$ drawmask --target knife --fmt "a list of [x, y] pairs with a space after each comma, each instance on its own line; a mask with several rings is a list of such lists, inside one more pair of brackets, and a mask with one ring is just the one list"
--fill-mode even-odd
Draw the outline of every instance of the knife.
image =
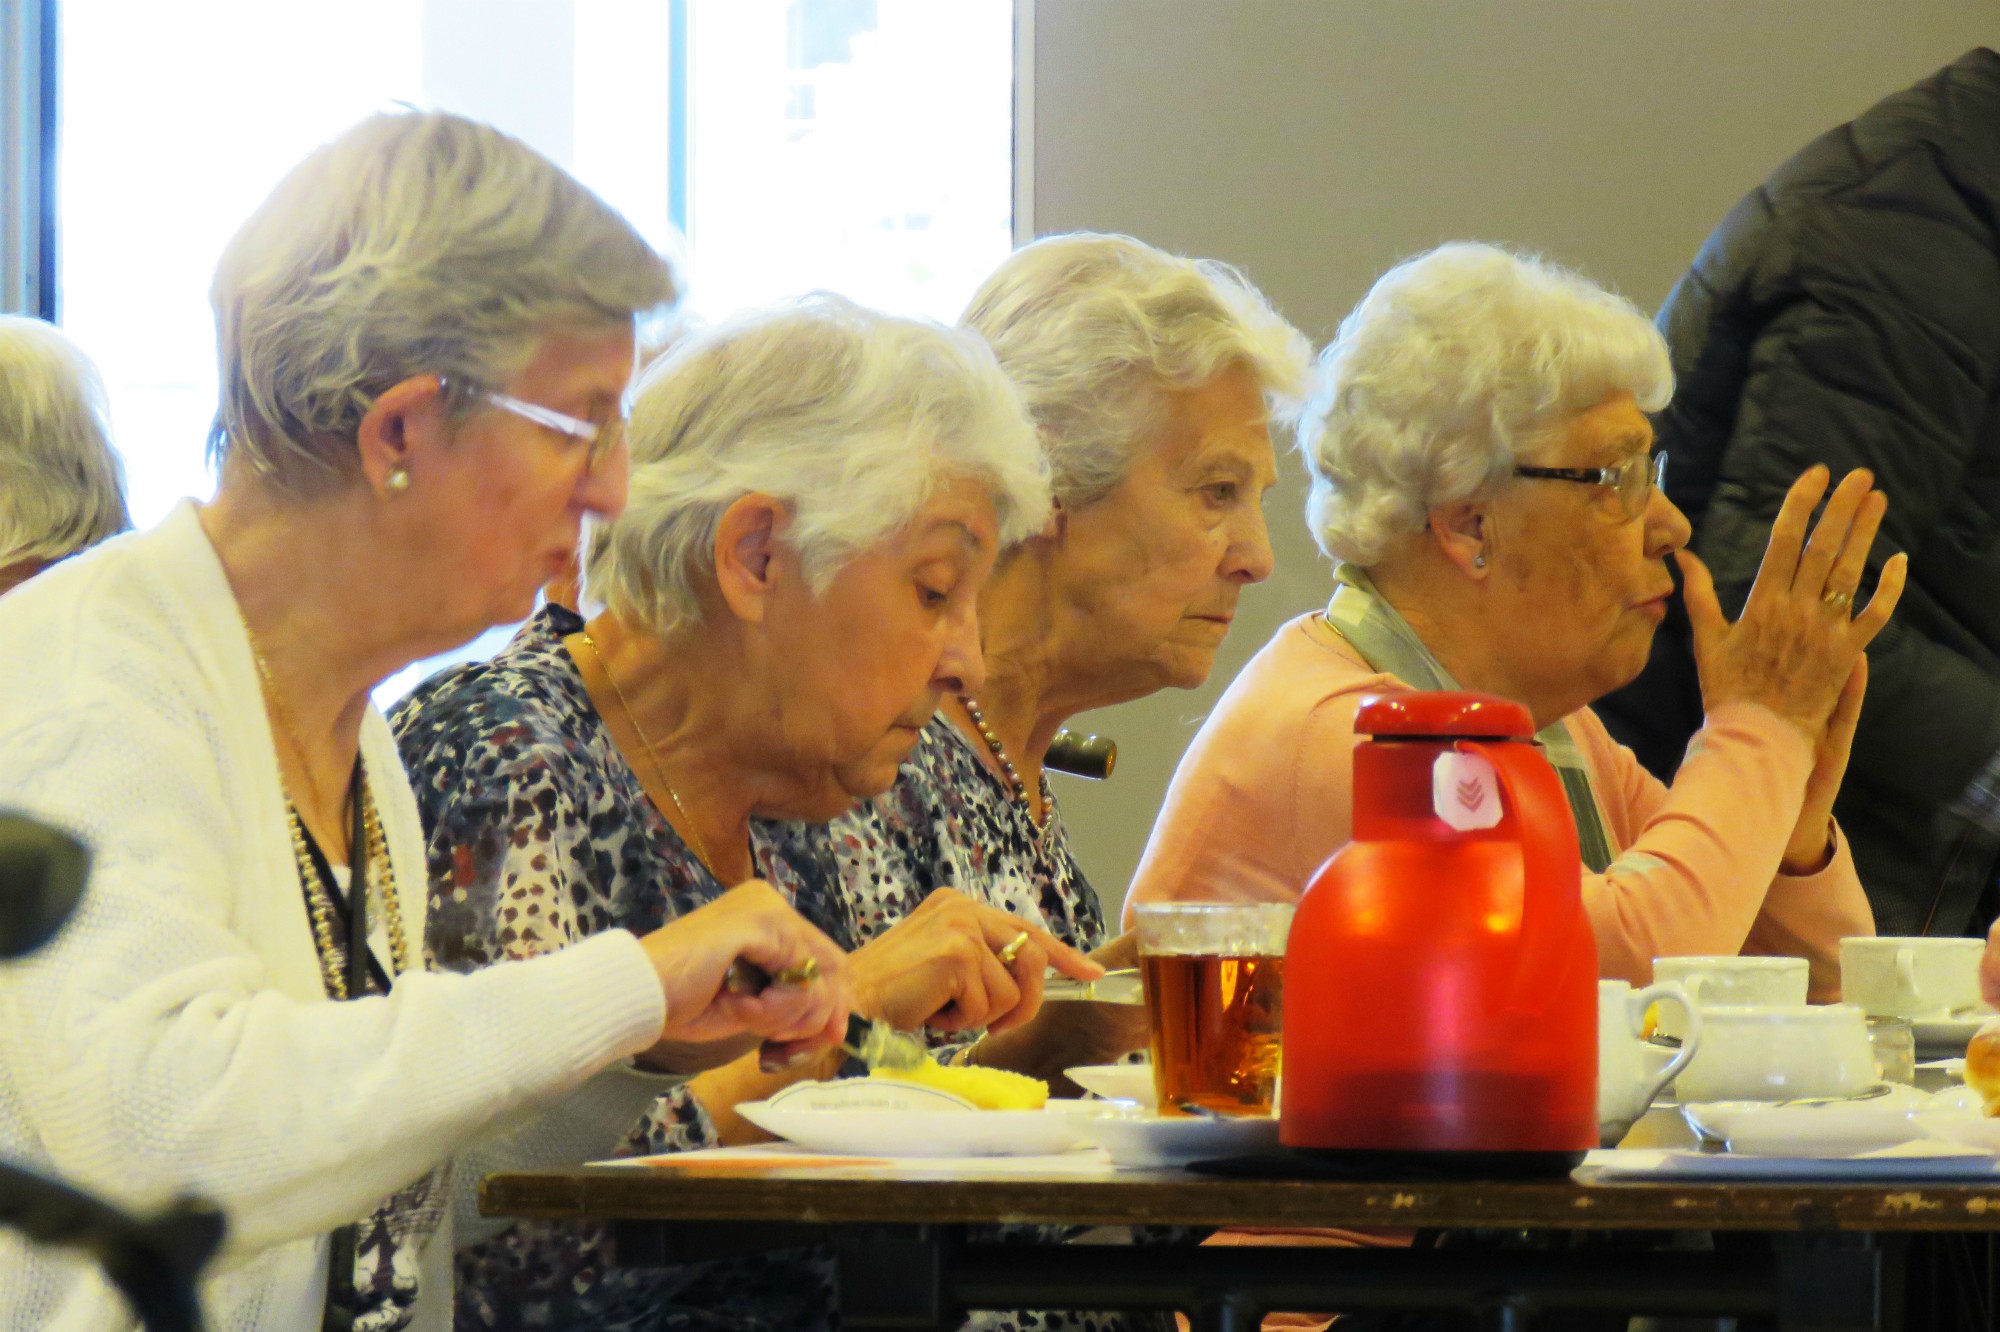
[[[883, 1020], [868, 1018], [850, 1011], [841, 1048], [871, 1069], [904, 1070], [920, 1067], [929, 1057], [928, 1047], [918, 1034], [899, 1031]], [[735, 993], [755, 995], [775, 984], [807, 984], [819, 976], [818, 964], [810, 958], [803, 964], [774, 974], [740, 957], [731, 964], [724, 977], [724, 988]]]
[[1088, 1002], [1135, 1005], [1144, 1003], [1144, 992], [1140, 973], [1137, 968], [1111, 969], [1095, 980], [1076, 980], [1051, 973], [1044, 985], [1043, 1002]]

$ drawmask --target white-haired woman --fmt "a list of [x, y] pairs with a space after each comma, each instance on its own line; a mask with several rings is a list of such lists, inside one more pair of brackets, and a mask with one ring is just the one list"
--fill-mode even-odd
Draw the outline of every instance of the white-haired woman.
[[[183, 504], [157, 528], [75, 558], [0, 600], [0, 655], [0, 800], [75, 830], [94, 848], [94, 878], [76, 916], [43, 954], [0, 970], [0, 1153], [137, 1208], [186, 1192], [219, 1202], [230, 1218], [229, 1254], [202, 1291], [211, 1326], [245, 1329], [448, 1327], [451, 1289], [443, 1164], [502, 1117], [539, 1106], [535, 1131], [506, 1145], [572, 1159], [602, 1151], [665, 1081], [627, 1064], [650, 1050], [665, 1069], [699, 1067], [689, 1043], [752, 1034], [805, 1048], [837, 1037], [848, 1001], [841, 952], [764, 885], [751, 885], [643, 937], [613, 931], [553, 955], [468, 976], [424, 974], [424, 834], [388, 728], [369, 703], [372, 686], [404, 665], [525, 614], [589, 515], [614, 515], [626, 491], [619, 409], [632, 371], [635, 315], [673, 299], [668, 269], [623, 220], [544, 158], [490, 128], [450, 116], [407, 114], [365, 120], [291, 171], [228, 245], [213, 284], [223, 373], [211, 448], [221, 474], [213, 504]], [[113, 1328], [130, 1318], [88, 1262], [0, 1238], [0, 1327]], [[824, 978], [738, 997], [722, 981], [738, 956], [778, 973], [816, 961]]]
[[[831, 847], [865, 937], [902, 919], [935, 888], [952, 885], [1088, 951], [1107, 944], [1102, 904], [1072, 855], [1043, 770], [1052, 738], [1073, 715], [1172, 687], [1192, 688], [1205, 681], [1244, 587], [1268, 577], [1273, 563], [1260, 501], [1277, 476], [1271, 430], [1304, 400], [1311, 368], [1311, 346], [1242, 275], [1221, 264], [1175, 256], [1126, 236], [1080, 233], [1043, 238], [1011, 254], [975, 293], [960, 323], [988, 343], [1025, 403], [1051, 467], [1057, 509], [1048, 526], [1004, 555], [978, 606], [987, 679], [952, 692], [918, 741], [894, 787], [831, 826]], [[965, 1057], [1055, 1080], [1065, 1067], [1117, 1057], [1145, 1042], [1143, 1015], [1127, 1007], [1070, 1004], [1052, 1007], [1018, 1029], [985, 1037]]]
[[77, 346], [48, 323], [24, 316], [0, 316], [0, 595], [57, 562], [130, 528], [121, 466], [110, 445], [104, 389], [96, 368]]
[[[1683, 549], [1690, 528], [1660, 490], [1647, 413], [1664, 405], [1672, 389], [1667, 353], [1656, 329], [1630, 304], [1555, 266], [1480, 244], [1452, 244], [1402, 264], [1378, 281], [1323, 354], [1324, 391], [1306, 425], [1313, 532], [1338, 569], [1329, 608], [1286, 624], [1233, 683], [1184, 757], [1134, 883], [1133, 900], [1230, 896], [1290, 901], [1350, 833], [1354, 712], [1363, 696], [1412, 689], [1471, 689], [1526, 705], [1569, 794], [1585, 863], [1584, 892], [1604, 975], [1644, 982], [1657, 955], [1752, 952], [1806, 956], [1816, 998], [1838, 994], [1838, 938], [1872, 932], [1871, 914], [1831, 814], [1866, 681], [1864, 648], [1886, 621], [1902, 588], [1903, 560], [1892, 558], [1865, 610], [1852, 614], [1868, 550], [1887, 504], [1862, 472], [1835, 488], [1816, 527], [1809, 520], [1829, 481], [1819, 470], [1796, 483], [1777, 517], [1762, 572], [1741, 620], [1726, 623], [1702, 565]], [[1604, 730], [1588, 705], [1640, 671], [1670, 590], [1668, 555], [1680, 559], [1693, 620], [1708, 720], [1670, 788], [1652, 779]]]
[[[826, 821], [887, 787], [941, 699], [980, 684], [976, 601], [1001, 550], [1041, 527], [1049, 511], [1048, 478], [1031, 427], [990, 353], [975, 336], [821, 297], [742, 319], [693, 340], [648, 371], [633, 408], [631, 502], [591, 543], [585, 588], [605, 608], [590, 619], [547, 605], [497, 657], [429, 681], [399, 707], [393, 721], [429, 827], [434, 904], [429, 942], [441, 966], [469, 967], [561, 949], [604, 928], [653, 929], [754, 876], [766, 878], [845, 946], [856, 1010], [901, 1028], [1006, 1029], [1033, 1013], [1046, 967], [1097, 975], [1079, 953], [995, 909], [942, 890], [880, 937], [861, 936], [827, 866], [781, 858], [762, 819]], [[618, 1268], [602, 1225], [521, 1224], [460, 1256], [460, 1322], [467, 1326], [627, 1327], [668, 1302], [726, 1326], [792, 1329], [828, 1324], [827, 1262], [793, 1258], [669, 1268]], [[796, 1079], [834, 1076], [839, 1054], [769, 1070], [751, 1056], [704, 1074], [634, 1117], [626, 1150], [650, 1153], [736, 1142], [756, 1133], [734, 1111]]]

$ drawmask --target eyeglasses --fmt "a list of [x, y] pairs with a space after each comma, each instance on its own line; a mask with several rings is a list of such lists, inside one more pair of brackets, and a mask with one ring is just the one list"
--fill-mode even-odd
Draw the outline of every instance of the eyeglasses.
[[1639, 517], [1645, 510], [1654, 491], [1663, 488], [1669, 455], [1663, 449], [1647, 458], [1638, 458], [1605, 468], [1560, 468], [1518, 465], [1512, 470], [1515, 476], [1533, 479], [1558, 480], [1606, 487], [1614, 492], [1623, 515], [1627, 520]]
[[614, 450], [623, 436], [626, 423], [622, 415], [600, 424], [577, 418], [544, 406], [492, 391], [482, 391], [479, 395], [481, 400], [534, 423], [582, 441], [587, 445], [586, 466], [594, 469]]

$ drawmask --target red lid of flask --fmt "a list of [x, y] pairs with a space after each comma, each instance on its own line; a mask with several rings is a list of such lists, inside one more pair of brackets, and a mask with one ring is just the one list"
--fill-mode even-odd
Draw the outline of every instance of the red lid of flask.
[[1489, 695], [1469, 692], [1427, 691], [1365, 696], [1356, 715], [1355, 730], [1361, 734], [1386, 737], [1452, 737], [1498, 739], [1529, 739], [1536, 733], [1530, 712], [1518, 702]]

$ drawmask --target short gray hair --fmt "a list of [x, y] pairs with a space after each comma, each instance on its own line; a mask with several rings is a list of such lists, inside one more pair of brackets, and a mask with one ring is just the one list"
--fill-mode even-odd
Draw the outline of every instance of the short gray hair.
[[694, 336], [653, 366], [641, 381], [628, 431], [632, 463], [628, 504], [617, 520], [592, 530], [586, 588], [591, 598], [666, 635], [700, 619], [699, 584], [711, 575], [715, 531], [727, 506], [748, 493], [771, 494], [792, 512], [787, 542], [799, 554], [815, 593], [824, 592], [842, 564], [911, 521], [940, 483], [966, 476], [983, 483], [993, 498], [1003, 547], [1040, 530], [1051, 508], [1047, 466], [1016, 393], [977, 337], [925, 321], [886, 316], [827, 293], [743, 317]]
[[1312, 474], [1306, 515], [1316, 541], [1330, 557], [1365, 567], [1378, 562], [1395, 536], [1422, 530], [1432, 506], [1493, 494], [1511, 481], [1512, 467], [1542, 446], [1574, 416], [1619, 391], [1631, 392], [1642, 411], [1658, 411], [1672, 396], [1673, 378], [1666, 342], [1642, 312], [1630, 302], [1553, 263], [1486, 244], [1456, 241], [1404, 262], [1383, 275], [1345, 320], [1321, 357], [1321, 390], [1301, 422], [1301, 444]]
[[1239, 271], [1219, 262], [1177, 257], [1128, 236], [1080, 232], [1043, 238], [1016, 251], [980, 286], [960, 321], [990, 343], [1004, 369], [1019, 389], [1051, 460], [1056, 496], [1077, 507], [1101, 498], [1122, 479], [1141, 450], [1164, 425], [1165, 391], [1196, 389], [1236, 366], [1250, 370], [1280, 424], [1288, 424], [1310, 392], [1312, 346]]
[[24, 316], [0, 316], [0, 566], [55, 562], [128, 529], [131, 523], [123, 491], [123, 469], [110, 444], [105, 391], [97, 370], [78, 347], [49, 324]]
[[545, 157], [491, 127], [450, 114], [412, 112], [372, 116], [319, 149], [289, 173], [228, 243], [210, 292], [218, 329], [221, 392], [208, 449], [217, 467], [239, 452], [268, 480], [295, 496], [321, 493], [358, 474], [354, 437], [374, 397], [405, 378], [431, 372], [444, 378], [452, 418], [469, 416], [481, 390], [503, 387], [549, 335], [611, 328], [672, 303], [677, 295], [669, 266], [622, 217]]

